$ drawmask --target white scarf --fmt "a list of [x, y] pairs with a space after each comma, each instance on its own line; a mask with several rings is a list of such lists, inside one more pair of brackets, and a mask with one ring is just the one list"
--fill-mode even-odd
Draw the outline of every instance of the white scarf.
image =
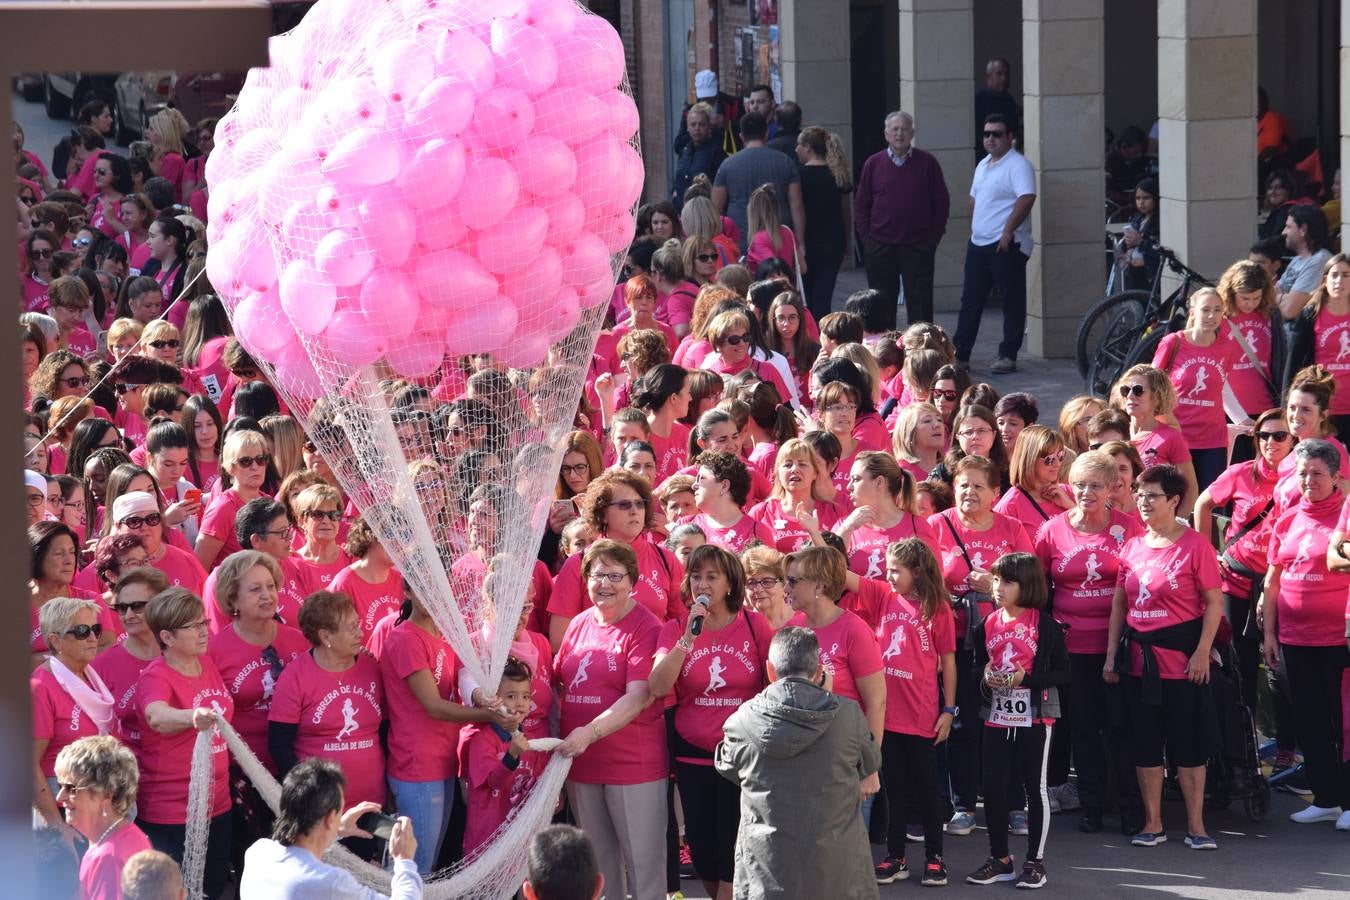
[[58, 682], [79, 707], [97, 726], [100, 735], [108, 735], [114, 716], [114, 699], [106, 685], [96, 671], [91, 667], [86, 667], [85, 673], [87, 681], [72, 671], [54, 655], [49, 655], [49, 667]]

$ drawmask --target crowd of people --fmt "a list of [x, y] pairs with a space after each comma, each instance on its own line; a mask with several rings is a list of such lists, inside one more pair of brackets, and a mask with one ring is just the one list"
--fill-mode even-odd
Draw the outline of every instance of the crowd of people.
[[[982, 804], [990, 856], [966, 881], [1043, 887], [1051, 812], [1077, 809], [1080, 830], [1099, 833], [1110, 815], [1135, 847], [1167, 841], [1161, 798], [1169, 766], [1185, 799], [1185, 846], [1213, 851], [1203, 805], [1225, 747], [1214, 681], [1236, 679], [1243, 703], [1255, 710], [1262, 667], [1273, 681], [1277, 771], [1312, 800], [1293, 820], [1350, 830], [1350, 770], [1342, 728], [1348, 674], [1350, 394], [1350, 258], [1330, 254], [1322, 210], [1298, 205], [1282, 227], [1291, 262], [1242, 260], [1190, 299], [1190, 321], [1102, 397], [1080, 396], [1044, 414], [1035, 396], [971, 381], [970, 356], [984, 295], [1023, 279], [1034, 185], [1025, 182], [1006, 113], [987, 114], [975, 191], [997, 190], [998, 214], [977, 215], [966, 263], [971, 306], [953, 337], [923, 316], [896, 330], [898, 285], [916, 300], [947, 210], [934, 204], [929, 232], [904, 232], [893, 209], [850, 197], [839, 141], [756, 87], [732, 134], [722, 93], [700, 76], [671, 200], [643, 206], [565, 444], [529, 595], [497, 690], [477, 686], [324, 458], [239, 342], [205, 274], [204, 169], [212, 125], [156, 115], [144, 167], [103, 149], [97, 110], [70, 140], [61, 180], [25, 150], [18, 179], [29, 541], [35, 820], [77, 864], [84, 897], [118, 897], [147, 849], [182, 860], [193, 743], [224, 718], [286, 786], [278, 819], [241, 775], [215, 732], [205, 895], [273, 896], [262, 886], [304, 881], [334, 839], [369, 861], [394, 857], [396, 896], [417, 896], [421, 876], [482, 848], [532, 785], [546, 760], [527, 741], [554, 736], [573, 763], [559, 814], [583, 828], [607, 891], [658, 900], [695, 877], [711, 896], [863, 896], [914, 872], [925, 886], [949, 881], [944, 843], [973, 833]], [[539, 373], [509, 369], [486, 354], [446, 362], [431, 379], [382, 381], [417, 489], [451, 521], [456, 562], [479, 569], [487, 606], [503, 589], [491, 533], [515, 491], [499, 430], [530, 421]], [[858, 185], [876, 199], [911, 177], [934, 183], [908, 115], [886, 118], [888, 146]], [[834, 280], [863, 204], [869, 275], [885, 281], [830, 311]], [[401, 816], [387, 841], [357, 827], [354, 810]], [[990, 371], [1014, 371], [1020, 324]], [[1226, 766], [1235, 791], [1260, 773]], [[821, 826], [807, 850], [792, 830]], [[1028, 840], [1019, 867], [1008, 835]], [[873, 866], [867, 834], [886, 849]]]

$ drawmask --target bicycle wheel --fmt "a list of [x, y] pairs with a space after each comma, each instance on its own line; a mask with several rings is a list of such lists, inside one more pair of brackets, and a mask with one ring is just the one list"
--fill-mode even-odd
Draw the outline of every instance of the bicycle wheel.
[[1170, 332], [1169, 328], [1160, 323], [1155, 323], [1137, 342], [1125, 358], [1121, 368], [1121, 372], [1126, 371], [1133, 366], [1139, 364], [1152, 364], [1161, 340]]
[[1075, 351], [1076, 362], [1081, 376], [1087, 377], [1090, 363], [1097, 354], [1103, 339], [1117, 319], [1123, 319], [1118, 328], [1135, 329], [1142, 323], [1150, 292], [1139, 290], [1129, 290], [1114, 294], [1097, 303], [1084, 317], [1077, 331]]

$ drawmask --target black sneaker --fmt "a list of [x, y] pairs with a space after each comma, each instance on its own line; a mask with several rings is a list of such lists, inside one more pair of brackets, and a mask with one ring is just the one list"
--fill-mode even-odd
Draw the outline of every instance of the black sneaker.
[[977, 870], [966, 877], [968, 883], [984, 885], [1000, 882], [1013, 882], [1016, 877], [1012, 857], [1010, 856], [1006, 861], [991, 857]]
[[1019, 875], [1016, 880], [1015, 888], [1037, 889], [1046, 885], [1047, 878], [1043, 861], [1039, 860], [1026, 860]]
[[939, 857], [927, 860], [921, 882], [922, 886], [944, 886], [948, 884], [948, 871], [943, 860]]
[[909, 873], [906, 859], [888, 856], [876, 865], [874, 871], [876, 884], [890, 884], [900, 880], [908, 879]]

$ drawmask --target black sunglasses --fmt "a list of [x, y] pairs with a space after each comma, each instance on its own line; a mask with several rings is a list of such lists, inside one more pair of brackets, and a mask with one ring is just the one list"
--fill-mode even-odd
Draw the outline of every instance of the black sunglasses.
[[160, 513], [154, 513], [143, 516], [129, 516], [121, 520], [120, 524], [130, 529], [135, 530], [144, 526], [149, 527], [158, 527], [161, 523], [162, 519]]
[[982, 132], [985, 139], [994, 138], [1001, 138], [1007, 135], [1009, 133], [1003, 130], [993, 131], [986, 130]]
[[697, 254], [694, 258], [700, 262], [713, 262], [718, 259], [718, 255], [714, 253], [712, 254]]
[[330, 510], [326, 511], [320, 510], [310, 510], [303, 513], [304, 517], [313, 520], [321, 520], [326, 519], [333, 522], [341, 521], [342, 513], [337, 510]]
[[1285, 430], [1269, 431], [1258, 431], [1255, 437], [1259, 440], [1272, 440], [1278, 442], [1284, 442], [1290, 438], [1290, 432]]
[[163, 340], [157, 340], [148, 342], [150, 347], [157, 350], [166, 349], [177, 349], [180, 345], [180, 341], [176, 339], [167, 339]]
[[1138, 397], [1143, 396], [1147, 390], [1144, 385], [1121, 385], [1119, 388], [1119, 393], [1121, 397], [1127, 397], [1131, 396]]
[[103, 626], [98, 623], [91, 625], [82, 624], [74, 626], [66, 631], [65, 635], [73, 637], [78, 640], [87, 640], [92, 636], [96, 638], [101, 637], [103, 630]]
[[70, 389], [76, 389], [82, 387], [88, 387], [91, 383], [91, 378], [87, 375], [83, 376], [76, 376], [58, 379], [60, 382]]
[[142, 613], [145, 608], [148, 604], [148, 600], [123, 604], [119, 603], [110, 604], [110, 609], [121, 616], [130, 613]]
[[723, 338], [723, 343], [733, 346], [738, 346], [749, 341], [748, 336], [743, 334], [738, 334], [736, 335], [728, 335]]
[[265, 466], [269, 463], [271, 458], [269, 454], [260, 454], [256, 456], [241, 456], [236, 458], [236, 465], [243, 468], [253, 468], [255, 465], [260, 466]]

